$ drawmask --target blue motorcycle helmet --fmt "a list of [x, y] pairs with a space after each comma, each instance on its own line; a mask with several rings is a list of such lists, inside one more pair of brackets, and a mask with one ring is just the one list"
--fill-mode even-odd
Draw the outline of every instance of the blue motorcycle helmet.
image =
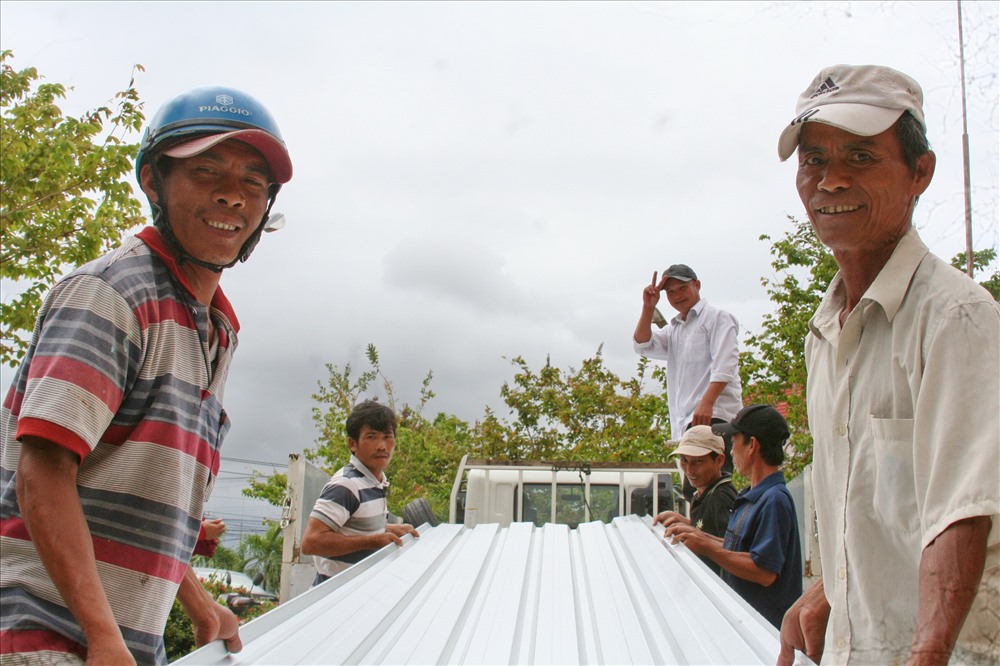
[[[278, 191], [292, 176], [292, 164], [277, 124], [267, 109], [257, 100], [245, 92], [224, 86], [203, 86], [181, 93], [164, 104], [156, 114], [144, 133], [135, 162], [137, 180], [145, 164], [152, 166], [153, 182], [160, 204], [150, 201], [154, 224], [167, 243], [178, 253], [180, 262], [191, 262], [217, 272], [246, 260], [255, 248], [266, 225]], [[247, 239], [236, 258], [227, 265], [210, 264], [191, 256], [176, 239], [168, 220], [158, 161], [161, 157], [184, 158], [196, 155], [225, 140], [237, 140], [248, 144], [261, 153], [267, 163], [273, 181], [268, 192], [268, 204], [264, 215], [254, 233]]]

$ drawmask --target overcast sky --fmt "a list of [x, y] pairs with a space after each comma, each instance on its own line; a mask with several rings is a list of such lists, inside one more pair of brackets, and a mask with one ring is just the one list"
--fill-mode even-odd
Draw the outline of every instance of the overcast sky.
[[[195, 85], [222, 84], [248, 91], [269, 106], [282, 128], [296, 171], [274, 207], [288, 216], [286, 229], [265, 237], [249, 262], [226, 272], [222, 282], [243, 326], [225, 401], [234, 424], [223, 451], [225, 457], [282, 463], [315, 441], [311, 396], [329, 363], [365, 370], [364, 349], [372, 342], [402, 401], [416, 402], [421, 379], [432, 368], [434, 398], [427, 415], [446, 411], [474, 423], [489, 404], [506, 415], [498, 389], [514, 375], [507, 359], [521, 354], [536, 369], [545, 362], [576, 367], [603, 343], [607, 365], [624, 377], [636, 369], [631, 340], [643, 288], [655, 270], [683, 261], [699, 272], [703, 297], [735, 314], [745, 330], [756, 331], [770, 306], [759, 278], [771, 275], [769, 248], [758, 236], [779, 237], [803, 211], [794, 188], [794, 164], [777, 161], [777, 136], [794, 115], [795, 99], [821, 67], [837, 63], [888, 65], [910, 74], [923, 85], [930, 140], [939, 158], [934, 181], [918, 207], [915, 222], [932, 250], [947, 259], [965, 248], [962, 161], [962, 117], [956, 2], [588, 3], [0, 2], [0, 44], [14, 52], [14, 68], [34, 66], [49, 80], [75, 87], [63, 108], [74, 114], [104, 103], [127, 83], [133, 63], [145, 66], [136, 83], [149, 117], [171, 96]], [[998, 147], [998, 3], [964, 3], [976, 248], [997, 247]], [[237, 499], [243, 465], [229, 461], [210, 508], [230, 518], [249, 509]], [[4, 391], [13, 371], [2, 369]]]

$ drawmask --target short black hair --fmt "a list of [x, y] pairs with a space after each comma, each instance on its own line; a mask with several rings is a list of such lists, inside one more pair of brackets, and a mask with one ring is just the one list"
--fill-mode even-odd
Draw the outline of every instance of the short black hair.
[[760, 445], [761, 457], [765, 463], [771, 466], [780, 466], [784, 462], [785, 454], [784, 445], [787, 440], [783, 439], [780, 440], [772, 438], [762, 438], [754, 434], [746, 432], [740, 432], [748, 442], [751, 436], [756, 438]]
[[357, 404], [353, 409], [346, 421], [346, 431], [349, 438], [355, 441], [359, 440], [362, 428], [366, 426], [378, 432], [396, 434], [398, 423], [396, 415], [390, 408], [374, 400], [369, 399]]
[[150, 162], [154, 169], [158, 170], [160, 177], [166, 177], [172, 170], [176, 160], [159, 152]]
[[930, 145], [923, 127], [920, 123], [910, 112], [906, 110], [895, 124], [895, 133], [902, 151], [904, 160], [911, 172], [915, 172], [918, 159], [930, 151]]

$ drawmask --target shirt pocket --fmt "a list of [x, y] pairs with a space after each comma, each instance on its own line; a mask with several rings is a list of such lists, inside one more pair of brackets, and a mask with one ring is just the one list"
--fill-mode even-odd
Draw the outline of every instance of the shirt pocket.
[[886, 528], [909, 535], [918, 529], [919, 520], [914, 481], [913, 440], [913, 419], [881, 419], [872, 417], [871, 424], [875, 470], [873, 508], [876, 521]]
[[710, 346], [708, 333], [697, 327], [689, 333], [681, 346], [682, 350], [682, 359], [685, 364], [700, 366], [704, 364], [704, 359], [710, 358]]

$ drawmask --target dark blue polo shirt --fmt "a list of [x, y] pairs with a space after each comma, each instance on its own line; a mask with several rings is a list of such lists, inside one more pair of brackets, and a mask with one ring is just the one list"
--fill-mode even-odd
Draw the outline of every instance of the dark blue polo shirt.
[[802, 566], [798, 527], [794, 505], [784, 481], [783, 473], [779, 471], [768, 476], [756, 486], [743, 491], [738, 495], [733, 507], [724, 541], [725, 549], [736, 552], [749, 552], [754, 563], [764, 569], [778, 574], [777, 580], [768, 587], [739, 578], [722, 570], [722, 578], [752, 606], [776, 627], [780, 628], [783, 615], [802, 593]]

